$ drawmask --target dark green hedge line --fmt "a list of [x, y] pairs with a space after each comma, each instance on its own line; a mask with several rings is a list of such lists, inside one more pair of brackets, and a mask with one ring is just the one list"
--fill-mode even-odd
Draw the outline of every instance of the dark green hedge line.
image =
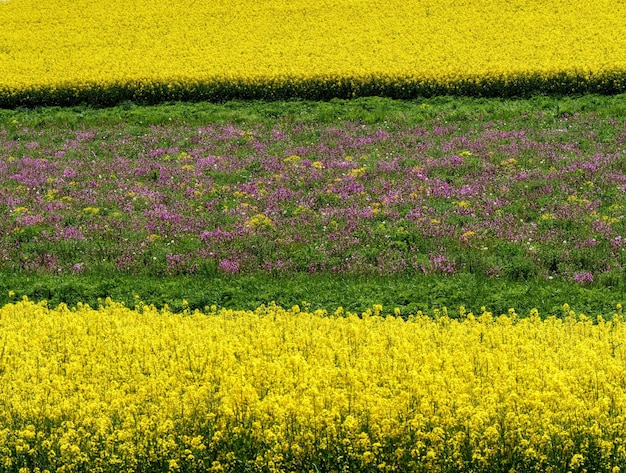
[[202, 101], [218, 103], [233, 100], [264, 100], [269, 101], [295, 99], [323, 101], [335, 98], [344, 99], [373, 96], [403, 99], [425, 98], [444, 95], [495, 98], [522, 98], [537, 95], [561, 96], [591, 94], [611, 95], [626, 92], [626, 70], [593, 75], [578, 73], [560, 73], [548, 76], [539, 73], [508, 77], [472, 77], [447, 83], [407, 78], [363, 77], [359, 78], [339, 77], [320, 77], [308, 79], [281, 78], [269, 80], [219, 79], [203, 82], [165, 82], [131, 81], [122, 83], [73, 85], [13, 90], [0, 86], [0, 108], [12, 109], [22, 107], [47, 106], [69, 106], [87, 104], [109, 107], [127, 101], [147, 105], [175, 101]]

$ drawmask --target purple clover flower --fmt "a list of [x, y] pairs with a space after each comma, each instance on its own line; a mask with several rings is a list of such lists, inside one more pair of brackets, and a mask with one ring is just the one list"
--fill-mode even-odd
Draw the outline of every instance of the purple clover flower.
[[223, 260], [219, 262], [218, 268], [222, 271], [227, 274], [235, 274], [239, 272], [239, 264], [236, 262], [226, 259]]
[[585, 285], [590, 284], [593, 282], [593, 275], [591, 272], [585, 271], [583, 272], [575, 272], [572, 279], [581, 285]]

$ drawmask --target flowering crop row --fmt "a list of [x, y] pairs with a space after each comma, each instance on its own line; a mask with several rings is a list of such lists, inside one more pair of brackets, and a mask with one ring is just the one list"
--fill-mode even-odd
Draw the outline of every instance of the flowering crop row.
[[590, 113], [555, 118], [550, 114], [517, 117], [511, 122], [434, 120], [418, 125], [400, 121], [374, 126], [345, 121], [337, 125], [276, 120], [263, 125], [140, 126], [131, 130], [121, 125], [90, 129], [34, 128], [15, 123], [0, 129], [0, 263], [0, 270], [65, 275], [75, 273], [190, 274], [322, 272], [349, 274], [449, 274], [461, 272], [520, 280], [537, 276], [613, 286], [622, 281], [626, 260], [626, 127], [623, 119], [602, 119]]
[[11, 106], [40, 102], [55, 103], [85, 101], [108, 103], [128, 99], [161, 100], [183, 98], [271, 97], [293, 95], [316, 97], [386, 94], [402, 97], [424, 93], [517, 94], [532, 91], [580, 92], [586, 90], [610, 91], [625, 90], [626, 64], [622, 51], [626, 50], [626, 4], [609, 0], [579, 1], [473, 0], [464, 2], [423, 0], [416, 2], [369, 0], [352, 1], [294, 0], [207, 2], [142, 0], [129, 3], [119, 1], [5, 0], [0, 3], [0, 105]]
[[25, 300], [0, 307], [0, 467], [4, 472], [61, 471], [299, 471], [385, 471], [472, 472], [529, 471], [615, 472], [626, 467], [626, 387], [623, 376], [626, 365], [626, 328], [619, 305], [612, 320], [595, 323], [564, 306], [566, 317], [541, 320], [536, 311], [520, 319], [512, 308], [506, 315], [460, 313], [460, 320], [441, 313], [401, 317], [385, 316], [379, 305], [361, 315], [281, 308], [275, 305], [263, 306], [253, 312], [225, 310], [176, 314], [144, 305], [135, 311], [107, 300], [97, 311], [88, 306], [51, 308]]

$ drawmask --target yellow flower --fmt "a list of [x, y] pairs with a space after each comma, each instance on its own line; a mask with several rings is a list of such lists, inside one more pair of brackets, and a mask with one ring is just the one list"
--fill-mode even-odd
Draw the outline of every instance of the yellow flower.
[[273, 223], [271, 219], [263, 214], [257, 214], [245, 221], [244, 226], [252, 229], [259, 228], [269, 228], [273, 227]]
[[476, 234], [476, 232], [470, 230], [462, 234], [462, 239], [464, 239], [465, 240], [475, 236]]
[[361, 168], [356, 168], [351, 170], [349, 173], [350, 176], [355, 178], [362, 177], [365, 173], [367, 168], [365, 167], [359, 167]]
[[296, 166], [300, 163], [301, 159], [299, 156], [295, 155], [291, 155], [283, 159], [283, 162], [286, 164]]
[[580, 454], [577, 454], [573, 455], [570, 461], [570, 468], [575, 469], [579, 468], [583, 463], [584, 461], [584, 456]]

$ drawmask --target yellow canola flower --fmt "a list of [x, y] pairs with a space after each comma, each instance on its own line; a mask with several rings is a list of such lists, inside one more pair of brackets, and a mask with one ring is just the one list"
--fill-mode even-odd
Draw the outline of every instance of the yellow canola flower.
[[231, 471], [246, 464], [249, 471], [302, 471], [302, 463], [326, 461], [333, 455], [328, 471], [347, 471], [375, 465], [378, 471], [447, 471], [452, 466], [467, 471], [469, 458], [477, 470], [488, 471], [500, 461], [526, 465], [533, 471], [550, 471], [554, 459], [573, 468], [590, 470], [588, 461], [601, 471], [612, 471], [626, 464], [626, 387], [622, 381], [626, 365], [626, 324], [619, 318], [595, 322], [564, 307], [565, 317], [541, 319], [536, 310], [522, 318], [512, 309], [497, 317], [483, 309], [478, 317], [461, 308], [454, 319], [443, 309], [433, 318], [420, 314], [403, 319], [385, 314], [380, 304], [360, 315], [337, 309], [334, 314], [308, 310], [305, 303], [287, 310], [272, 304], [250, 311], [219, 310], [173, 312], [138, 303], [135, 311], [108, 299], [97, 309], [85, 305], [52, 307], [25, 299], [0, 307], [0, 452], [3, 468], [26, 464], [53, 471], [136, 471], [155, 464], [187, 471]]
[[472, 82], [481, 77], [510, 79], [520, 75], [554, 76], [562, 72], [576, 73], [584, 78], [626, 70], [626, 21], [626, 3], [612, 0], [563, 0], [558, 2], [517, 0], [421, 0], [413, 3], [400, 0], [275, 0], [271, 1], [241, 0], [218, 2], [136, 0], [130, 3], [117, 0], [12, 0], [0, 2], [0, 90], [9, 94], [39, 87], [79, 89], [92, 86], [131, 85], [142, 91], [155, 83], [167, 84], [164, 92], [183, 85], [193, 91], [199, 82], [217, 80], [278, 84], [315, 78], [340, 84], [342, 78], [377, 78], [381, 84], [393, 84], [406, 78], [448, 84], [464, 80]]

